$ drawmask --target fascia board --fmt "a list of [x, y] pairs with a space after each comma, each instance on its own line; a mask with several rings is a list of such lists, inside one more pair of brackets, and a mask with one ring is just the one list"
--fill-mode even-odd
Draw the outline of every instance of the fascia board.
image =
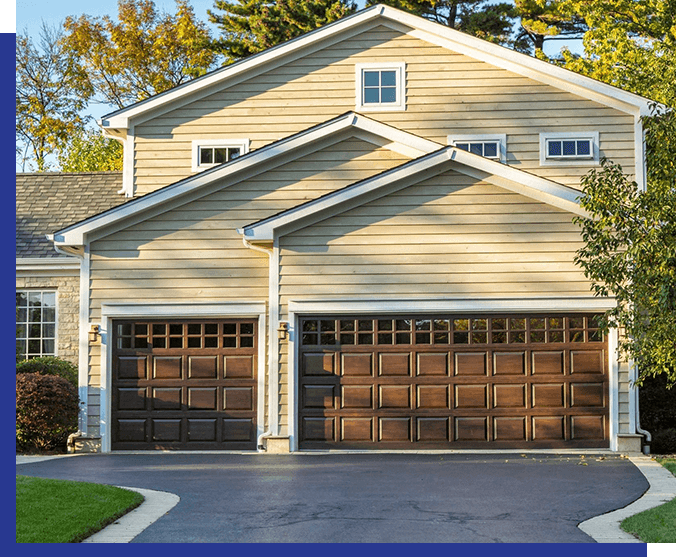
[[378, 17], [383, 12], [383, 7], [378, 5], [319, 29], [315, 32], [293, 39], [287, 43], [270, 49], [241, 62], [214, 72], [211, 74], [177, 87], [131, 107], [103, 116], [100, 121], [101, 127], [120, 128], [128, 128], [129, 120], [149, 111], [188, 95], [204, 90], [223, 81], [240, 75], [256, 67], [267, 63], [307, 47], [316, 42], [323, 40]]
[[50, 270], [72, 270], [80, 268], [80, 260], [74, 256], [72, 257], [57, 257], [35, 258], [16, 258], [16, 271], [22, 271], [39, 270], [43, 271]]
[[386, 6], [383, 10], [383, 16], [411, 28], [410, 35], [518, 74], [571, 92], [630, 114], [650, 115], [650, 100], [643, 97], [523, 54], [434, 23], [410, 14]]
[[[370, 194], [395, 182], [402, 183], [408, 178], [418, 175], [423, 178], [423, 172], [428, 171], [435, 173], [434, 167], [449, 161], [455, 170], [514, 192], [584, 217], [589, 217], [588, 213], [580, 207], [578, 200], [582, 193], [577, 190], [462, 150], [449, 146], [437, 153], [425, 157], [402, 168], [396, 169], [352, 187], [340, 190], [316, 200], [291, 209], [275, 217], [236, 230], [249, 242], [268, 242], [273, 240], [275, 235], [286, 234], [305, 227], [325, 217], [327, 213], [334, 214], [363, 204], [371, 199]], [[382, 195], [389, 193], [388, 189]]]
[[291, 209], [279, 215], [250, 226], [246, 226], [236, 230], [248, 241], [272, 241], [276, 231], [284, 227], [287, 234], [298, 227], [291, 227], [292, 223], [301, 222], [300, 227], [307, 225], [307, 219], [318, 213], [324, 213], [357, 198], [361, 199], [365, 195], [382, 188], [394, 182], [398, 182], [421, 173], [421, 171], [431, 169], [450, 160], [454, 148], [448, 147], [437, 153], [425, 157], [413, 163], [367, 180], [353, 187], [345, 188], [327, 195], [321, 198]]
[[293, 150], [349, 128], [354, 120], [354, 114], [349, 114], [333, 122], [270, 147], [264, 147], [234, 161], [226, 166], [194, 176], [125, 204], [117, 208], [48, 236], [57, 245], [85, 245], [87, 234], [96, 230], [113, 225], [170, 201], [175, 200], [216, 181], [237, 173], [243, 172], [263, 163], [269, 161]]
[[475, 155], [456, 148], [451, 159], [463, 167], [457, 170], [498, 186], [584, 217], [590, 216], [579, 204], [579, 198], [583, 193], [575, 189], [517, 169], [501, 163]]

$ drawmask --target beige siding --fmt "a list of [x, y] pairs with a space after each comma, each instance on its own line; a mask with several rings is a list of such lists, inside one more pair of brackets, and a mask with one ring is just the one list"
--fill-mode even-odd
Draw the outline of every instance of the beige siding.
[[249, 138], [253, 149], [320, 123], [355, 108], [355, 63], [406, 61], [407, 75], [407, 110], [399, 112], [368, 112], [367, 116], [444, 144], [449, 134], [486, 133], [503, 133], [507, 135], [508, 164], [571, 185], [577, 184], [587, 167], [539, 167], [539, 132], [596, 131], [600, 133], [601, 155], [616, 161], [632, 173], [634, 161], [633, 119], [628, 115], [555, 88], [469, 58], [381, 25], [374, 28], [365, 27], [357, 34], [266, 71], [259, 75], [154, 118], [136, 126], [135, 181], [138, 193], [145, 193], [191, 174], [191, 143], [193, 139]]
[[[406, 162], [406, 157], [361, 139], [347, 138], [333, 145], [311, 152], [312, 146], [304, 156], [260, 175], [114, 233], [91, 243], [90, 303], [90, 320], [97, 323], [101, 316], [101, 304], [113, 302], [171, 302], [268, 300], [268, 258], [265, 254], [245, 247], [236, 229], [358, 180]], [[97, 389], [100, 384], [100, 346], [92, 345], [90, 349], [90, 386]], [[98, 417], [90, 417], [91, 422], [98, 424]]]

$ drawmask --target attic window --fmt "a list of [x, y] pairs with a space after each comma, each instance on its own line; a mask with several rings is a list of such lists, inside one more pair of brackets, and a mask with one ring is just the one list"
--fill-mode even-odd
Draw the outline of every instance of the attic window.
[[224, 139], [220, 140], [194, 140], [192, 143], [192, 171], [200, 171], [208, 169], [230, 161], [248, 152], [249, 148], [249, 139]]
[[382, 64], [356, 64], [356, 111], [372, 111], [405, 110], [405, 63], [384, 63]]
[[540, 134], [540, 161], [541, 165], [560, 165], [581, 164], [588, 163], [597, 164], [599, 159], [598, 132], [570, 132], [557, 134], [543, 133]]
[[469, 152], [478, 155], [504, 163], [506, 163], [506, 134], [493, 134], [489, 135], [483, 134], [479, 135], [458, 135], [448, 136], [448, 144]]

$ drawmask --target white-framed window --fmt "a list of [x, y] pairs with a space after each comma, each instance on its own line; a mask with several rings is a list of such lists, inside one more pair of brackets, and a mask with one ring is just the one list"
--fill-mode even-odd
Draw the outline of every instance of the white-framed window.
[[57, 323], [56, 306], [56, 290], [16, 290], [16, 352], [17, 358], [28, 359], [44, 356], [53, 356], [57, 355], [56, 346], [57, 335], [56, 330]]
[[405, 63], [401, 62], [394, 63], [381, 63], [359, 64], [355, 65], [356, 73], [356, 111], [386, 111], [390, 110], [399, 111], [405, 110], [406, 103], [405, 94]]
[[449, 135], [447, 138], [448, 144], [469, 152], [475, 154], [504, 163], [506, 163], [506, 134], [470, 134], [468, 135]]
[[599, 158], [599, 132], [581, 132], [547, 133], [540, 133], [540, 165], [547, 166], [578, 165], [587, 163], [598, 164]]
[[202, 171], [219, 165], [234, 159], [249, 152], [249, 139], [205, 139], [205, 140], [192, 140], [192, 171]]

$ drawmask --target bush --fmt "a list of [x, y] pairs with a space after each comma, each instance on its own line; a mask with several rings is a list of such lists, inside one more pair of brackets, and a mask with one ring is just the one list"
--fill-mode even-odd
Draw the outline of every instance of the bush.
[[68, 435], [77, 431], [79, 402], [76, 388], [64, 378], [55, 376], [32, 373], [19, 373], [16, 378], [16, 451], [33, 450], [42, 451], [65, 447]]
[[656, 454], [671, 454], [676, 453], [676, 429], [670, 428], [659, 430], [652, 435], [651, 449], [651, 453]]
[[69, 362], [53, 356], [47, 356], [36, 358], [19, 362], [15, 365], [17, 374], [24, 373], [34, 373], [44, 375], [50, 375], [62, 377], [68, 381], [77, 389], [78, 387], [78, 370], [76, 366]]

